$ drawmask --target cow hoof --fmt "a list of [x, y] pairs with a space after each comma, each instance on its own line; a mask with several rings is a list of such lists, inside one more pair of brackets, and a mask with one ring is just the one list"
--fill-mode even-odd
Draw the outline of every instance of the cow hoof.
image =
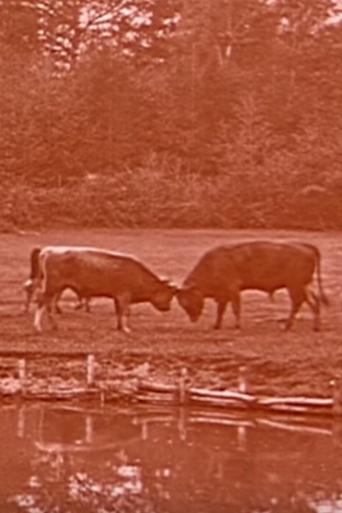
[[129, 334], [131, 331], [131, 329], [127, 327], [117, 327], [117, 331], [118, 331], [125, 334]]

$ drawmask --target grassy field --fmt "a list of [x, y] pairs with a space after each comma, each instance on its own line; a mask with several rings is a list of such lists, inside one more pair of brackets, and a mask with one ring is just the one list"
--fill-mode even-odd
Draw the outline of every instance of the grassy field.
[[[86, 230], [82, 231], [67, 230], [36, 233], [0, 235], [0, 257], [2, 292], [0, 303], [1, 336], [0, 351], [59, 351], [63, 354], [74, 351], [91, 351], [104, 354], [110, 361], [128, 366], [149, 362], [152, 374], [160, 380], [175, 376], [184, 365], [188, 368], [191, 381], [196, 384], [217, 387], [236, 386], [237, 369], [242, 365], [248, 365], [252, 388], [261, 393], [290, 393], [328, 396], [331, 392], [330, 380], [342, 373], [342, 326], [341, 301], [342, 235], [337, 233], [319, 233], [260, 231], [235, 231], [211, 230], [195, 231], [173, 230], [164, 231], [156, 230]], [[322, 332], [313, 333], [311, 313], [305, 306], [291, 332], [284, 333], [278, 319], [289, 313], [289, 302], [286, 292], [277, 292], [274, 303], [270, 302], [266, 294], [246, 291], [242, 296], [243, 316], [243, 329], [237, 333], [233, 328], [232, 313], [227, 309], [223, 329], [217, 332], [212, 329], [214, 318], [214, 304], [208, 300], [203, 316], [197, 324], [191, 324], [175, 300], [171, 312], [161, 314], [148, 305], [133, 306], [131, 316], [131, 332], [128, 336], [115, 331], [112, 301], [103, 299], [93, 300], [91, 313], [75, 312], [67, 292], [62, 305], [64, 312], [58, 319], [59, 331], [52, 331], [47, 324], [43, 335], [35, 334], [32, 324], [33, 313], [22, 314], [24, 296], [21, 283], [28, 277], [30, 250], [37, 245], [53, 244], [98, 246], [135, 255], [157, 273], [180, 283], [204, 251], [222, 242], [257, 239], [290, 239], [310, 241], [318, 245], [322, 253], [323, 283], [332, 305], [322, 311]]]

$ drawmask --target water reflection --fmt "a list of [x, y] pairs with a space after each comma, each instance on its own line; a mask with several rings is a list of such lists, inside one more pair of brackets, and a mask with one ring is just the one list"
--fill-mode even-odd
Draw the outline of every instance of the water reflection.
[[0, 512], [13, 511], [35, 513], [111, 512], [184, 513], [230, 513], [286, 513], [297, 512], [342, 513], [342, 460], [341, 431], [338, 425], [323, 421], [306, 427], [291, 419], [290, 424], [282, 419], [240, 417], [223, 415], [209, 416], [208, 412], [135, 408], [122, 409], [106, 406], [100, 409], [82, 409], [45, 405], [1, 406], [0, 438], [1, 442], [0, 463]]

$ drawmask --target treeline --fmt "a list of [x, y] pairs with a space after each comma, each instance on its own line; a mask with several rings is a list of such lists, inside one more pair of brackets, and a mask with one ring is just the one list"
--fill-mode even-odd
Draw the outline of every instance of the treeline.
[[319, 229], [342, 228], [342, 145], [342, 69], [341, 65], [342, 33], [335, 2], [331, 0], [253, 0], [123, 1], [119, 2], [74, 0], [36, 2], [28, 0], [7, 0], [0, 4], [0, 193], [0, 228], [53, 226], [69, 224], [75, 226], [246, 227], [305, 228]]

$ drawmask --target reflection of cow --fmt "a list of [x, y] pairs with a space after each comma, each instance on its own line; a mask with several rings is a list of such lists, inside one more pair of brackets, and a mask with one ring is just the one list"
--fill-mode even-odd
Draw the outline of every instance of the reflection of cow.
[[42, 331], [41, 320], [46, 309], [52, 322], [51, 305], [54, 297], [67, 288], [77, 292], [82, 298], [99, 297], [106, 297], [113, 298], [117, 315], [117, 326], [119, 330], [128, 331], [127, 320], [130, 304], [149, 302], [157, 309], [161, 311], [168, 311], [176, 288], [166, 280], [161, 280], [139, 261], [129, 256], [104, 250], [92, 248], [61, 248], [59, 252], [52, 248], [46, 247], [36, 254], [32, 253], [32, 268], [38, 269], [38, 281], [39, 285], [38, 306], [35, 316], [34, 325], [38, 331]]
[[[303, 243], [287, 243], [260, 241], [252, 241], [226, 246], [218, 247], [204, 254], [185, 280], [182, 287], [177, 293], [177, 299], [192, 321], [196, 321], [202, 313], [205, 298], [213, 298], [217, 304], [217, 316], [215, 328], [220, 328], [227, 303], [231, 302], [236, 321], [235, 326], [240, 328], [240, 292], [249, 289], [254, 289], [264, 291], [270, 294], [281, 288], [287, 288], [292, 304], [290, 315], [286, 322], [286, 330], [291, 327], [295, 316], [304, 301], [309, 305], [314, 315], [314, 329], [319, 331], [320, 323], [320, 302], [327, 304], [327, 299], [323, 291], [320, 270], [320, 252], [314, 245]], [[319, 295], [315, 294], [308, 286], [312, 280], [316, 268]]]
[[[38, 284], [38, 268], [37, 266], [39, 253], [41, 252], [41, 248], [34, 248], [31, 253], [31, 266], [30, 277], [24, 282], [23, 286], [26, 296], [24, 308], [25, 313], [29, 313], [30, 305], [34, 298], [37, 290]], [[84, 308], [86, 312], [90, 312], [90, 299], [83, 298], [75, 291], [78, 300], [74, 308], [77, 310]], [[59, 305], [59, 301], [61, 294], [55, 296], [52, 302], [51, 306], [52, 310], [58, 313], [61, 313], [61, 309]], [[66, 249], [57, 245], [56, 247], [50, 247], [50, 251], [56, 251], [57, 253]]]

